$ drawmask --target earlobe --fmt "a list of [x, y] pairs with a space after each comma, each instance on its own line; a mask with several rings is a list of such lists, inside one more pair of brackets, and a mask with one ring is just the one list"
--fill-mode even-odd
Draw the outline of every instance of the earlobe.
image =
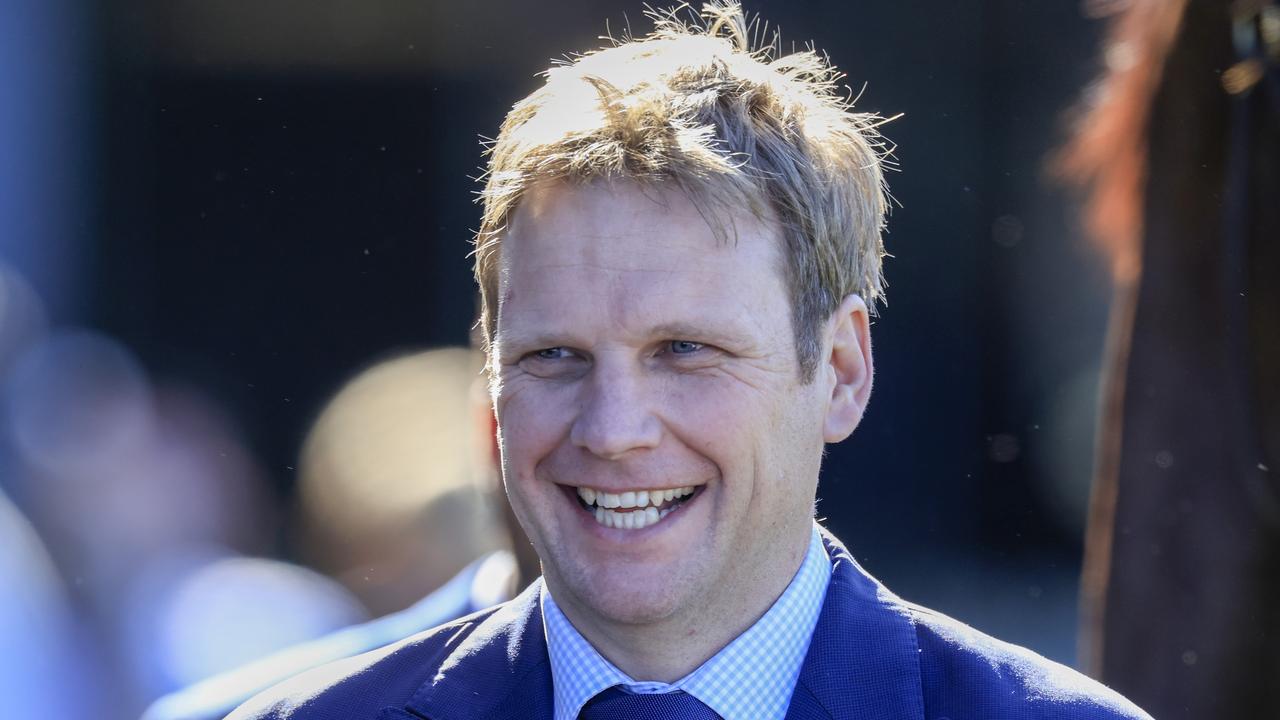
[[834, 379], [824, 425], [824, 440], [829, 443], [840, 442], [851, 434], [860, 422], [871, 392], [873, 372], [869, 327], [869, 311], [863, 300], [858, 295], [848, 295], [830, 319], [830, 355], [826, 358], [828, 377]]

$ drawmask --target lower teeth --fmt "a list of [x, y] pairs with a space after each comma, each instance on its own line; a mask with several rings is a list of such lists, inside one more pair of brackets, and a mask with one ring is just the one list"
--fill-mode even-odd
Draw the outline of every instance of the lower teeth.
[[657, 523], [675, 509], [675, 505], [658, 509], [653, 507], [629, 512], [618, 512], [608, 509], [596, 507], [594, 511], [594, 517], [598, 523], [607, 527], [626, 529], [641, 529]]

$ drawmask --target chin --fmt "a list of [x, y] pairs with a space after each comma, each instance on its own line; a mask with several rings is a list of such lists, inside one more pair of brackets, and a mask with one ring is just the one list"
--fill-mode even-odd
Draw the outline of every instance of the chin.
[[670, 618], [688, 603], [686, 596], [690, 587], [688, 582], [676, 580], [677, 575], [667, 569], [656, 568], [651, 572], [630, 568], [617, 572], [601, 572], [598, 568], [581, 568], [571, 577], [564, 577], [561, 583], [574, 596], [577, 603], [602, 622], [626, 625], [644, 625], [658, 623]]
[[590, 610], [602, 619], [615, 624], [624, 625], [650, 625], [662, 622], [672, 617], [681, 604], [672, 597], [670, 592], [655, 592], [650, 588], [629, 588], [619, 592], [616, 588], [606, 593], [596, 593], [584, 599]]

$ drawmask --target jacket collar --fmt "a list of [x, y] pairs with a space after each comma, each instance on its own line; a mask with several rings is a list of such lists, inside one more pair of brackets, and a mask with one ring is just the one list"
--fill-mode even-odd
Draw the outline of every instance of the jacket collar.
[[[539, 603], [542, 582], [539, 578], [518, 596], [482, 620], [445, 659], [435, 676], [417, 690], [406, 706], [406, 710], [432, 720], [451, 720], [465, 718], [483, 718], [495, 720], [514, 720], [518, 718], [550, 718], [552, 710], [552, 682]], [[458, 629], [459, 634], [467, 632], [468, 627]]]
[[[862, 569], [838, 540], [821, 527], [822, 540], [833, 565], [833, 574], [787, 716], [787, 720], [808, 720], [812, 718], [857, 718], [861, 720], [924, 720], [918, 643], [914, 625], [901, 601]], [[552, 681], [539, 602], [542, 584], [540, 580], [486, 618], [447, 656], [436, 675], [417, 690], [405, 710], [432, 720], [550, 718], [553, 707]]]
[[847, 550], [826, 528], [820, 528], [825, 547], [833, 565], [833, 574], [787, 716], [787, 720], [815, 718], [857, 718], [861, 720], [923, 720], [924, 716], [918, 642], [914, 625], [901, 601], [860, 567]]

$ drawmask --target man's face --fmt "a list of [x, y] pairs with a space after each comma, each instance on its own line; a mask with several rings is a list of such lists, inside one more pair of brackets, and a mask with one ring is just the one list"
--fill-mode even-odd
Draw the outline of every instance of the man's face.
[[791, 580], [807, 545], [823, 441], [823, 420], [833, 386], [822, 371], [817, 382], [803, 383], [798, 371], [788, 296], [781, 272], [779, 229], [748, 216], [736, 218], [727, 242], [718, 239], [696, 207], [680, 192], [620, 183], [539, 186], [523, 200], [502, 247], [500, 302], [494, 348], [498, 369], [495, 397], [504, 478], [513, 509], [539, 553], [550, 591], [577, 624], [729, 623], [745, 628], [755, 619], [733, 611], [759, 610], [761, 592], [769, 603]]

